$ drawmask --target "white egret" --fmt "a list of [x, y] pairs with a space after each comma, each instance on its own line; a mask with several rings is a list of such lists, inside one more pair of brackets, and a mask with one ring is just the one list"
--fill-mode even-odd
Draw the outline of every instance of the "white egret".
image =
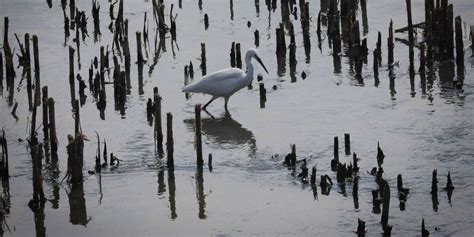
[[205, 76], [200, 80], [186, 86], [182, 90], [182, 92], [189, 93], [202, 93], [211, 95], [212, 97], [210, 101], [203, 106], [204, 111], [211, 102], [220, 97], [224, 97], [225, 101], [225, 108], [227, 111], [227, 104], [229, 99], [234, 93], [251, 84], [254, 76], [254, 68], [250, 59], [255, 58], [259, 62], [267, 73], [268, 75], [268, 72], [260, 58], [256, 49], [251, 48], [246, 51], [245, 60], [247, 70], [245, 73], [243, 70], [236, 68], [228, 68], [214, 72]]

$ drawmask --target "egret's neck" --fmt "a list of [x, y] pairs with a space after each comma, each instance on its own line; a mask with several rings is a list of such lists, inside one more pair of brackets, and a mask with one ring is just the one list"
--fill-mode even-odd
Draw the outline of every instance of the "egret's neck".
[[251, 58], [250, 57], [246, 57], [245, 61], [246, 63], [246, 70], [247, 68], [245, 80], [247, 85], [251, 83], [253, 79], [254, 72], [254, 68], [251, 62]]

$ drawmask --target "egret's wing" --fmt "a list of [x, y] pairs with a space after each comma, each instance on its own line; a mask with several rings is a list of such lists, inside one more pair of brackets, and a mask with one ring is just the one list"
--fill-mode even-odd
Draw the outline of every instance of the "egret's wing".
[[217, 96], [223, 96], [232, 92], [236, 90], [240, 85], [240, 80], [246, 75], [242, 70], [234, 68], [229, 68], [212, 73], [207, 75], [200, 80], [193, 83], [183, 88], [183, 92], [203, 93], [212, 95]]

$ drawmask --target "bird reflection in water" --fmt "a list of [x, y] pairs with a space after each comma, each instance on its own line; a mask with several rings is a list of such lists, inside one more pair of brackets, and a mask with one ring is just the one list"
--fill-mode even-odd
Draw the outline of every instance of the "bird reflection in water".
[[[247, 129], [242, 127], [242, 125], [231, 117], [230, 113], [225, 112], [223, 116], [219, 118], [215, 118], [212, 114], [204, 110], [210, 117], [201, 119], [202, 131], [208, 140], [210, 144], [219, 146], [220, 147], [231, 148], [244, 145], [248, 145], [249, 149], [249, 156], [253, 158], [256, 157], [256, 153], [257, 149], [256, 145], [256, 141], [252, 132]], [[194, 131], [195, 121], [194, 119], [183, 120], [185, 124], [189, 130]]]

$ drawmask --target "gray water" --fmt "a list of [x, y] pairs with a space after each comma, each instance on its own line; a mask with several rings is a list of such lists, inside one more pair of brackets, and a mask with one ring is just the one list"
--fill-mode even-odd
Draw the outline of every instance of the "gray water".
[[[275, 51], [275, 29], [281, 20], [280, 9], [268, 12], [264, 1], [260, 1], [260, 13], [256, 11], [254, 1], [233, 1], [233, 20], [228, 1], [204, 1], [202, 11], [198, 7], [198, 1], [183, 1], [183, 8], [179, 9], [176, 1], [165, 1], [166, 17], [172, 3], [177, 16], [177, 47], [173, 56], [170, 37], [166, 43], [166, 52], [161, 53], [157, 64], [150, 73], [154, 51], [154, 22], [150, 21], [150, 49], [144, 71], [144, 94], [139, 96], [137, 65], [133, 63], [131, 69], [132, 92], [127, 98], [125, 114], [114, 110], [112, 85], [107, 85], [107, 104], [104, 121], [100, 117], [93, 96], [89, 94], [81, 110], [82, 132], [92, 140], [85, 143], [84, 194], [72, 193], [68, 183], [58, 184], [65, 175], [67, 135], [75, 132], [69, 97], [68, 45], [75, 46], [71, 38], [64, 42], [62, 9], [58, 0], [50, 10], [45, 1], [23, 0], [0, 0], [0, 17], [8, 16], [10, 20], [10, 44], [19, 52], [13, 33], [22, 39], [25, 32], [39, 36], [41, 85], [49, 85], [49, 96], [56, 99], [56, 122], [59, 144], [60, 174], [56, 179], [44, 169], [46, 201], [43, 218], [37, 218], [27, 205], [32, 196], [32, 170], [27, 142], [18, 139], [27, 140], [31, 115], [28, 109], [25, 80], [14, 94], [14, 100], [18, 102], [18, 122], [10, 114], [12, 107], [8, 102], [5, 87], [0, 102], [0, 126], [4, 129], [9, 143], [11, 208], [5, 219], [9, 232], [4, 225], [5, 236], [31, 236], [36, 234], [35, 223], [41, 226], [43, 220], [47, 236], [284, 236], [353, 236], [359, 218], [367, 222], [367, 236], [379, 236], [382, 231], [379, 214], [373, 214], [371, 190], [378, 186], [367, 171], [376, 166], [377, 141], [385, 152], [384, 171], [392, 191], [389, 224], [393, 225], [392, 236], [419, 236], [422, 217], [433, 236], [469, 236], [474, 229], [473, 151], [474, 137], [474, 86], [470, 44], [465, 32], [465, 76], [463, 91], [455, 89], [449, 81], [457, 79], [456, 71], [445, 62], [437, 63], [433, 86], [424, 95], [416, 74], [414, 93], [410, 89], [408, 47], [399, 42], [395, 43], [395, 61], [399, 61], [399, 67], [395, 67], [395, 95], [389, 87], [386, 42], [389, 20], [393, 19], [395, 30], [406, 25], [405, 1], [371, 1], [367, 2], [368, 26], [367, 40], [370, 53], [375, 47], [377, 32], [381, 30], [383, 65], [380, 69], [380, 85], [374, 87], [371, 52], [363, 68], [364, 86], [358, 85], [346, 57], [342, 57], [342, 73], [334, 73], [333, 61], [325, 33], [321, 52], [317, 46], [316, 25], [320, 1], [310, 1], [311, 32], [311, 51], [309, 60], [305, 57], [300, 22], [292, 17], [296, 35], [297, 50], [296, 83], [289, 73], [278, 73]], [[266, 75], [259, 65], [255, 74], [262, 73], [268, 93], [265, 108], [260, 108], [258, 85], [255, 80], [251, 90], [243, 89], [231, 97], [229, 104], [230, 117], [224, 114], [224, 100], [218, 99], [207, 108], [215, 118], [203, 113], [203, 148], [205, 157], [212, 152], [214, 171], [204, 171], [203, 180], [196, 176], [194, 141], [194, 104], [207, 102], [210, 96], [194, 95], [187, 101], [181, 91], [184, 81], [183, 68], [191, 60], [194, 64], [196, 80], [200, 78], [200, 43], [206, 43], [208, 73], [230, 66], [229, 55], [232, 41], [240, 42], [243, 51], [254, 46], [253, 31], [260, 30], [260, 55], [270, 73]], [[298, 159], [307, 159], [309, 168], [317, 164], [319, 175], [327, 174], [336, 182], [335, 173], [330, 170], [334, 136], [339, 136], [341, 161], [349, 163], [351, 157], [343, 155], [343, 133], [351, 133], [351, 149], [360, 157], [359, 207], [355, 208], [352, 196], [352, 181], [346, 182], [345, 189], [335, 183], [328, 196], [321, 194], [320, 187], [315, 200], [310, 186], [303, 183], [281, 164], [291, 145], [296, 144]], [[175, 161], [174, 180], [161, 166], [164, 161], [156, 157], [153, 136], [153, 128], [147, 125], [146, 100], [152, 97], [155, 85], [161, 89], [163, 118], [168, 111], [173, 114]], [[109, 30], [108, 2], [101, 0], [101, 37], [99, 43], [88, 37], [80, 49], [82, 69], [78, 71], [86, 81], [90, 61], [99, 54], [100, 46], [112, 45], [112, 34]], [[144, 13], [148, 11], [148, 19], [152, 19], [151, 1], [124, 1], [124, 17], [129, 19], [130, 48], [132, 53], [132, 63], [136, 61], [135, 31], [142, 31]], [[107, 149], [123, 161], [116, 170], [105, 169], [100, 176], [87, 174], [87, 170], [93, 170], [96, 145], [95, 130], [107, 141]], [[454, 1], [455, 16], [462, 15], [464, 22], [464, 33], [473, 23], [474, 4], [469, 0]], [[396, 188], [397, 174], [403, 174], [404, 185], [410, 189], [405, 211], [400, 211]], [[439, 205], [435, 211], [430, 197], [432, 169], [438, 169]], [[413, 0], [413, 23], [424, 20], [424, 1]], [[88, 30], [91, 37], [93, 30], [90, 1], [77, 1], [76, 5], [89, 16]], [[455, 188], [450, 203], [444, 190], [446, 175], [450, 171]], [[209, 30], [205, 30], [203, 19], [205, 12], [210, 16]], [[415, 69], [419, 67], [418, 52], [415, 48]], [[397, 33], [394, 37], [407, 38], [406, 33]], [[16, 86], [20, 80], [20, 71], [17, 71]], [[304, 81], [300, 76], [303, 71], [308, 75]]]

